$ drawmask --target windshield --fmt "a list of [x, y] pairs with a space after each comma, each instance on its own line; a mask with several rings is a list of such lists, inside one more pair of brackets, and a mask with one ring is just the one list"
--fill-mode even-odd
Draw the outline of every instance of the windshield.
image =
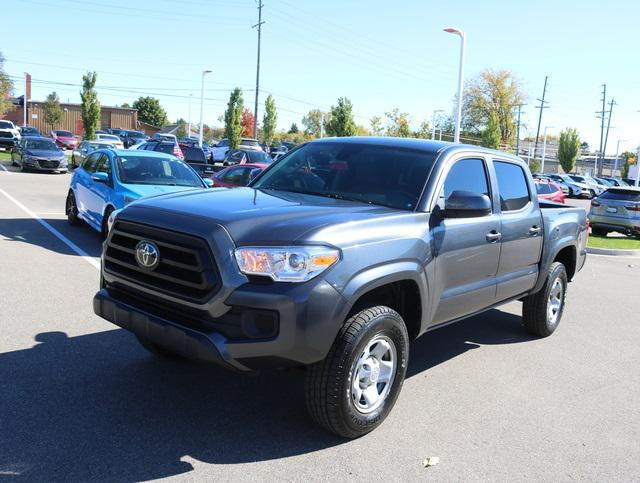
[[57, 147], [52, 141], [45, 139], [38, 139], [36, 140], [27, 140], [25, 144], [25, 149], [48, 150], [57, 151]]
[[99, 139], [106, 140], [120, 141], [120, 140], [117, 136], [113, 135], [105, 134], [99, 134]]
[[55, 131], [56, 135], [60, 137], [74, 137], [74, 136], [71, 132], [67, 131]]
[[586, 183], [586, 179], [580, 176], [574, 175], [572, 175], [570, 176], [573, 181], [581, 183]]
[[328, 143], [319, 143], [315, 142], [302, 147], [277, 163], [262, 175], [252, 186], [257, 189], [295, 192], [385, 206], [403, 210], [413, 210], [416, 206], [433, 163], [435, 154], [409, 149], [376, 145], [332, 142]]
[[260, 151], [245, 151], [249, 159], [249, 163], [266, 164], [270, 164], [272, 161], [271, 157], [265, 153]]
[[144, 133], [133, 131], [129, 131], [128, 134], [129, 137], [134, 138], [144, 138]]
[[13, 129], [14, 127], [10, 122], [4, 121], [0, 121], [0, 129]]
[[640, 191], [636, 190], [626, 189], [628, 190], [617, 188], [619, 189], [614, 188], [606, 191], [598, 197], [601, 199], [608, 199], [625, 201], [634, 202], [640, 202]]
[[194, 171], [181, 161], [174, 157], [164, 157], [146, 156], [138, 154], [122, 156], [117, 156], [117, 170], [120, 181], [125, 184], [163, 185], [176, 186], [181, 186], [202, 187], [203, 185], [201, 180]]

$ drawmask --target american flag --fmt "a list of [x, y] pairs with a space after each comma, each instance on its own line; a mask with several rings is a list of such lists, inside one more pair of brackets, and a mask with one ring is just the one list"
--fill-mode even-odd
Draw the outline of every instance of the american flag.
[[173, 155], [180, 159], [180, 160], [184, 160], [184, 156], [183, 153], [178, 144], [174, 144], [173, 153]]

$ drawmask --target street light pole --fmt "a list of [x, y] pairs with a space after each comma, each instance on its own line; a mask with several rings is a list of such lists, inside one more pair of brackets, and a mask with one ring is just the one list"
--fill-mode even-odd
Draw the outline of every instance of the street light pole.
[[438, 110], [434, 110], [432, 116], [432, 128], [431, 139], [433, 140], [435, 139], [436, 123], [436, 115], [441, 112], [445, 112], [443, 110], [439, 109]]
[[620, 147], [620, 143], [627, 141], [624, 139], [622, 139], [617, 141], [617, 146], [615, 158], [614, 163], [614, 169], [612, 175], [614, 178], [615, 176], [615, 174], [618, 168], [618, 163], [619, 157], [618, 159]]
[[458, 88], [457, 101], [455, 121], [454, 143], [460, 143], [460, 129], [462, 109], [462, 102], [464, 79], [464, 62], [466, 42], [465, 32], [458, 28], [453, 27], [449, 27], [444, 29], [445, 32], [454, 34], [459, 36], [461, 40], [459, 65], [458, 82]]
[[543, 143], [543, 147], [541, 165], [541, 173], [544, 173], [544, 168], [546, 153], [547, 133], [547, 129], [551, 127], [552, 128], [554, 127], [552, 126], [545, 126], [544, 131]]
[[199, 147], [202, 148], [203, 138], [203, 115], [204, 93], [204, 83], [205, 75], [212, 72], [211, 70], [205, 70], [202, 72], [201, 91], [200, 114], [199, 138]]
[[192, 95], [190, 92], [189, 96], [188, 109], [188, 133], [187, 137], [190, 137], [191, 135], [192, 126], [191, 119], [191, 105]]

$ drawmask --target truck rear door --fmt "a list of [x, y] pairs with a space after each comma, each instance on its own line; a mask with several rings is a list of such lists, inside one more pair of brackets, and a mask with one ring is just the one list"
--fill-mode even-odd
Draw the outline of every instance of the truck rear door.
[[543, 225], [541, 212], [537, 202], [536, 193], [525, 166], [514, 160], [493, 159], [495, 182], [500, 201], [501, 219], [501, 245], [500, 258], [497, 275], [497, 302], [522, 294], [533, 288], [537, 280], [543, 240]]

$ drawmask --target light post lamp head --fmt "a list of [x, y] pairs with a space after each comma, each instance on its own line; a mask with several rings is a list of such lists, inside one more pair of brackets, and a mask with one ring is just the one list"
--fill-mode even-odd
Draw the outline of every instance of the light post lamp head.
[[444, 32], [455, 34], [463, 38], [464, 38], [465, 34], [464, 31], [456, 27], [448, 27], [443, 29]]

